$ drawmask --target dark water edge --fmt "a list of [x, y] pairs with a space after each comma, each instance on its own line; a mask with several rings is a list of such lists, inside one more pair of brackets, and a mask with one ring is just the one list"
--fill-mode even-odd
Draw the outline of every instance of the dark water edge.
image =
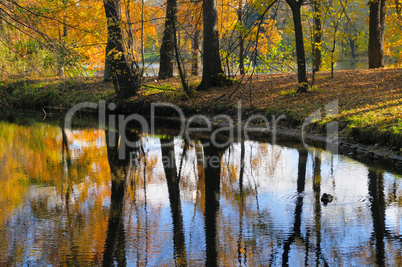
[[[393, 151], [391, 149], [373, 144], [362, 144], [340, 139], [338, 150], [339, 154], [350, 158], [371, 167], [380, 168], [399, 175], [402, 174], [402, 166], [399, 164], [402, 158]], [[42, 122], [61, 127], [64, 123], [66, 111], [58, 109], [13, 109], [6, 112], [0, 112], [0, 120], [23, 125]], [[162, 112], [157, 114], [154, 118], [157, 126], [155, 130], [155, 134], [168, 134], [174, 136], [179, 134], [181, 125], [180, 121], [175, 113], [170, 113], [172, 109], [162, 110]], [[99, 115], [97, 110], [92, 110], [89, 109], [77, 112], [72, 122], [72, 126], [77, 129], [94, 128], [99, 128]], [[285, 127], [280, 127], [276, 134], [275, 141], [280, 145], [292, 147], [299, 147], [301, 142], [301, 135], [300, 131]], [[150, 125], [150, 117], [149, 115], [150, 107], [147, 103], [142, 103], [146, 105], [133, 110], [129, 107], [117, 107], [118, 112], [115, 115], [121, 114], [125, 116], [133, 114], [138, 114], [144, 117]], [[327, 145], [324, 136], [317, 134], [311, 134], [307, 132], [305, 139], [306, 144], [321, 149], [325, 149]], [[272, 135], [270, 132], [252, 132], [248, 134], [249, 140], [261, 142], [272, 142]], [[129, 122], [128, 127], [136, 130], [140, 130], [140, 125], [135, 122]], [[189, 117], [193, 114], [193, 110], [183, 110], [185, 115], [186, 122]], [[219, 136], [225, 138], [230, 134], [226, 131], [221, 131]], [[201, 133], [198, 137], [209, 138], [209, 133]], [[192, 127], [204, 127], [196, 122]], [[237, 129], [234, 129], [235, 139], [238, 141], [236, 137]], [[228, 125], [223, 124], [218, 127], [228, 127]], [[167, 114], [169, 117], [162, 116]], [[132, 111], [127, 113], [130, 109]]]

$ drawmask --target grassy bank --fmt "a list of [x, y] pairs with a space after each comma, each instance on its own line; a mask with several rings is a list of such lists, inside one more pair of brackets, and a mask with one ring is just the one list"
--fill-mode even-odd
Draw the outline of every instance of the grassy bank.
[[[284, 126], [291, 128], [300, 128], [306, 118], [314, 112], [321, 108], [321, 119], [316, 118], [315, 123], [310, 129], [319, 133], [324, 133], [326, 123], [336, 120], [339, 124], [341, 136], [357, 142], [387, 146], [399, 150], [402, 146], [402, 69], [384, 69], [380, 70], [359, 70], [337, 71], [332, 80], [329, 73], [321, 73], [317, 74], [314, 85], [309, 92], [299, 95], [294, 93], [297, 86], [297, 75], [289, 74], [261, 75], [238, 77], [232, 86], [225, 88], [213, 88], [207, 92], [195, 92], [190, 99], [182, 91], [178, 77], [163, 82], [148, 78], [139, 92], [138, 96], [123, 101], [114, 99], [115, 95], [111, 84], [102, 82], [100, 78], [65, 80], [58, 79], [21, 81], [1, 85], [1, 96], [12, 107], [36, 108], [46, 106], [69, 107], [76, 103], [84, 101], [98, 101], [102, 99], [117, 102], [120, 110], [127, 113], [138, 112], [149, 114], [149, 104], [155, 102], [169, 102], [180, 106], [186, 115], [197, 114], [213, 115], [220, 114], [236, 115], [238, 102], [241, 101], [244, 119], [253, 114], [260, 114], [266, 116], [285, 114], [287, 119], [282, 122]], [[325, 110], [325, 106], [333, 101], [338, 101], [338, 110], [329, 115]], [[192, 78], [190, 84], [195, 88], [200, 78]]]
[[115, 93], [111, 84], [103, 83], [100, 78], [70, 78], [66, 79], [56, 78], [42, 78], [40, 79], [22, 79], [10, 80], [6, 82], [0, 83], [0, 103], [3, 109], [15, 108], [34, 109], [47, 107], [51, 107], [63, 109], [67, 109], [77, 103], [85, 101], [92, 101], [96, 102], [102, 99], [110, 97]]

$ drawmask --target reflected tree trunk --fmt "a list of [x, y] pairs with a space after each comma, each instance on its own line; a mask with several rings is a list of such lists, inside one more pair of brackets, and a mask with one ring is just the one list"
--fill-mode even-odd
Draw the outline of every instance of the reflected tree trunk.
[[240, 195], [242, 198], [243, 194], [243, 187], [244, 173], [245, 161], [244, 163], [245, 155], [245, 147], [244, 140], [241, 141], [241, 146], [240, 165], [241, 163], [240, 167], [239, 184]]
[[313, 178], [313, 182], [314, 200], [315, 198], [314, 207], [314, 218], [315, 222], [316, 242], [316, 262], [317, 266], [318, 266], [320, 262], [319, 262], [321, 255], [321, 204], [320, 200], [321, 190], [321, 152], [316, 152], [317, 154], [315, 155], [313, 169], [313, 173], [314, 177]]
[[175, 160], [174, 144], [173, 139], [161, 139], [161, 146], [163, 161], [164, 169], [168, 187], [168, 191], [171, 210], [173, 222], [173, 239], [175, 255], [176, 266], [186, 266], [187, 264], [186, 250], [185, 241], [185, 237], [183, 227], [183, 222], [181, 206], [180, 191], [180, 182], [179, 178], [177, 174], [177, 170]]
[[198, 178], [197, 191], [198, 189], [197, 196], [197, 203], [199, 203], [200, 208], [204, 213], [205, 215], [205, 181], [204, 162], [203, 149], [202, 145], [198, 142], [199, 143], [195, 143], [195, 147], [197, 164], [197, 170]]
[[[108, 229], [103, 259], [103, 266], [117, 266], [126, 266], [126, 247], [124, 223], [124, 200], [129, 169], [130, 162], [133, 158], [131, 153], [134, 152], [138, 155], [138, 151], [129, 151], [128, 148], [124, 159], [119, 159], [119, 146], [118, 142], [119, 138], [113, 138], [114, 142], [109, 142], [109, 138], [108, 131], [105, 131], [108, 159], [111, 172], [111, 201], [109, 218], [108, 223]], [[139, 140], [138, 135], [128, 130], [127, 129], [126, 136], [131, 140]]]
[[218, 217], [220, 202], [220, 183], [221, 161], [225, 149], [221, 148], [215, 148], [212, 144], [204, 145], [204, 159], [205, 181], [205, 220], [206, 242], [206, 266], [219, 266], [219, 247], [218, 224], [217, 217]]
[[245, 159], [245, 147], [244, 140], [242, 140], [241, 143], [240, 167], [239, 182], [239, 192], [240, 196], [239, 203], [239, 230], [238, 251], [238, 258], [239, 266], [247, 266], [246, 260], [245, 249], [243, 242], [243, 223], [244, 209], [244, 205], [245, 195], [243, 187], [244, 187], [244, 181]]
[[384, 180], [382, 172], [376, 171], [369, 169], [368, 178], [368, 189], [370, 197], [371, 206], [371, 210], [373, 222], [374, 235], [376, 246], [376, 262], [378, 266], [384, 266], [385, 262], [385, 246], [384, 242], [385, 232], [385, 210], [384, 187]]
[[67, 187], [66, 189], [65, 198], [65, 202], [66, 210], [67, 214], [69, 214], [70, 194], [72, 190], [72, 184], [69, 178], [70, 177], [71, 163], [71, 155], [68, 144], [68, 138], [66, 133], [65, 130], [64, 123], [61, 127], [62, 131], [62, 145], [63, 165], [65, 161], [66, 163], [66, 173], [67, 173], [65, 182]]
[[305, 184], [306, 170], [308, 153], [307, 150], [301, 149], [303, 150], [299, 150], [298, 172], [297, 187], [297, 191], [298, 195], [296, 203], [295, 212], [294, 223], [293, 227], [292, 234], [284, 243], [282, 259], [282, 266], [288, 266], [290, 247], [297, 237], [300, 237], [301, 223], [301, 218], [303, 202], [303, 197], [302, 193], [304, 192], [305, 188]]

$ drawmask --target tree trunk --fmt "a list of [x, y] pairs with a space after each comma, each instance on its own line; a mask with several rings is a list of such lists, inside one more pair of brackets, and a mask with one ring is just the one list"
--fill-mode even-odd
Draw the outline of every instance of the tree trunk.
[[352, 59], [355, 59], [356, 58], [355, 47], [355, 39], [352, 38], [354, 37], [350, 37], [349, 40], [350, 47], [351, 51], [351, 55]]
[[315, 72], [316, 72], [320, 71], [320, 67], [322, 63], [321, 47], [322, 35], [321, 11], [321, 4], [320, 0], [315, 0], [314, 3], [314, 53], [314, 65], [313, 67]]
[[174, 54], [175, 44], [174, 33], [175, 35], [174, 27], [177, 23], [177, 0], [167, 0], [167, 5], [166, 14], [165, 25], [160, 52], [160, 63], [159, 74], [158, 79], [165, 79], [173, 77], [174, 63]]
[[110, 56], [108, 56], [109, 53], [111, 49], [110, 50], [111, 45], [110, 43], [110, 39], [109, 37], [107, 41], [106, 52], [105, 60], [104, 73], [103, 81], [106, 82], [107, 82], [111, 81], [112, 77], [111, 78], [112, 66], [112, 61]]
[[134, 72], [132, 67], [127, 63], [125, 53], [123, 46], [123, 40], [121, 28], [121, 21], [119, 15], [119, 0], [105, 0], [104, 3], [105, 12], [107, 20], [108, 34], [108, 42], [110, 45], [110, 50], [107, 55], [107, 56], [111, 62], [111, 76], [117, 96], [120, 98], [127, 98], [135, 95], [137, 90], [140, 86], [141, 82], [138, 72]]
[[383, 49], [384, 39], [384, 34], [386, 6], [386, 0], [373, 0], [369, 2], [370, 13], [369, 18], [369, 45], [368, 49], [369, 61], [369, 68], [377, 68], [384, 67]]
[[244, 59], [244, 40], [243, 36], [240, 36], [239, 39], [239, 66], [240, 74], [243, 75], [245, 74]]
[[202, 79], [201, 83], [196, 90], [207, 90], [211, 86], [217, 86], [225, 84], [227, 80], [222, 68], [221, 61], [219, 53], [219, 41], [218, 22], [217, 0], [203, 0], [203, 24], [204, 28], [203, 51], [203, 68]]
[[[241, 30], [239, 33], [239, 70], [241, 75], [243, 75], [245, 74], [244, 61], [244, 38]], [[238, 15], [238, 20], [241, 25], [243, 25], [243, 21], [242, 14], [243, 16], [242, 4], [243, 6], [242, 0], [241, 0], [239, 4]]]
[[297, 91], [298, 93], [302, 93], [307, 91], [308, 87], [308, 82], [307, 78], [306, 65], [304, 45], [303, 38], [303, 31], [301, 21], [301, 14], [300, 10], [303, 0], [295, 1], [297, 0], [285, 0], [291, 8], [293, 15], [296, 43], [297, 64], [298, 68], [298, 79], [299, 87]]
[[195, 25], [194, 34], [192, 46], [192, 62], [191, 75], [196, 76], [198, 75], [199, 71], [199, 59], [200, 35], [200, 31], [197, 25], [196, 27]]

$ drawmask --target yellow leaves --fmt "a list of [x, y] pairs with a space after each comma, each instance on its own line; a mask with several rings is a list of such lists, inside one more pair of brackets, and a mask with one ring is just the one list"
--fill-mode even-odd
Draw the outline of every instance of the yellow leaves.
[[257, 0], [252, 2], [251, 1], [250, 6], [253, 8], [258, 11], [259, 14], [263, 14], [268, 6], [269, 6], [275, 1], [271, 0]]
[[122, 59], [123, 53], [124, 52], [118, 52], [116, 53], [117, 52], [113, 53], [113, 60], [117, 61]]
[[[397, 0], [399, 1], [395, 1], [387, 2], [388, 8], [392, 11], [387, 13], [386, 18], [386, 26], [384, 40], [384, 50], [385, 54], [391, 57], [395, 57], [398, 56], [398, 63], [402, 63], [402, 57], [401, 59], [402, 49], [402, 16], [400, 13], [398, 14], [398, 7], [395, 5], [401, 1]], [[400, 4], [399, 8], [401, 8]]]

